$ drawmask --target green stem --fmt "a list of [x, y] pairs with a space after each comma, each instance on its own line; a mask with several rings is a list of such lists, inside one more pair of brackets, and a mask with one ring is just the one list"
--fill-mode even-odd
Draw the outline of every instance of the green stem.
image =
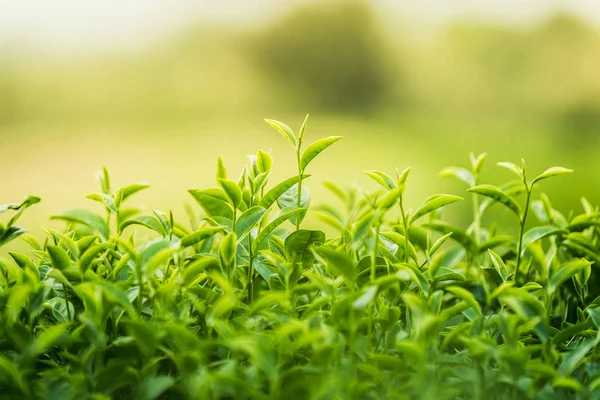
[[138, 296], [137, 299], [137, 308], [138, 314], [141, 318], [142, 312], [143, 301], [142, 297], [143, 289], [142, 275], [141, 268], [139, 260], [137, 263], [136, 272], [139, 290]]
[[401, 196], [399, 203], [402, 219], [404, 234], [405, 240], [404, 245], [404, 249], [403, 262], [407, 263], [408, 261], [408, 243], [409, 239], [408, 224], [406, 219], [406, 215], [404, 211], [403, 203], [403, 199]]
[[517, 250], [517, 256], [515, 272], [515, 280], [519, 285], [518, 279], [519, 269], [521, 261], [521, 257], [523, 241], [524, 232], [526, 220], [528, 212], [529, 204], [531, 195], [532, 187], [527, 187], [526, 184], [527, 191], [527, 195], [524, 212], [520, 221], [519, 234], [519, 240]]
[[[371, 258], [370, 273], [370, 280], [372, 284], [376, 277], [376, 260], [378, 252], [379, 240], [379, 234], [381, 222], [378, 222], [375, 228], [375, 232], [374, 245]], [[374, 325], [373, 305], [372, 301], [369, 305], [369, 319], [368, 330], [369, 340], [372, 336]]]
[[472, 199], [473, 197], [473, 204], [474, 224], [474, 228], [475, 242], [477, 246], [479, 246], [480, 238], [480, 224], [479, 203], [478, 194], [473, 194]]
[[253, 297], [253, 284], [254, 286], [253, 279], [253, 260], [252, 245], [250, 233], [248, 235], [249, 263], [248, 266], [248, 277], [247, 275], [248, 284], [247, 282], [248, 288], [248, 304], [252, 303]]
[[[297, 154], [298, 174], [298, 188], [297, 207], [300, 208], [301, 206], [302, 184], [302, 178], [303, 172], [300, 167], [300, 151], [298, 146]], [[300, 214], [296, 214], [296, 230], [299, 230], [300, 226]]]
[[63, 288], [64, 300], [67, 312], [67, 318], [70, 323], [72, 320], [72, 318], [68, 300], [68, 297], [66, 285], [63, 282], [62, 286]]
[[237, 209], [236, 207], [233, 207], [232, 225], [232, 232], [235, 232], [236, 225]]

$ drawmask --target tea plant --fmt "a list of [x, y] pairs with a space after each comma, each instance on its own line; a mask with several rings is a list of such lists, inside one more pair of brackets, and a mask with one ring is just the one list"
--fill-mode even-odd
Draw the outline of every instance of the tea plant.
[[[432, 195], [414, 210], [408, 209], [403, 196], [410, 184], [408, 168], [391, 175], [378, 170], [365, 171], [380, 187], [371, 193], [358, 188], [346, 191], [333, 182], [325, 183], [340, 202], [316, 206], [312, 212], [332, 228], [333, 236], [302, 226], [310, 201], [307, 166], [340, 137], [323, 138], [302, 149], [307, 119], [296, 135], [287, 125], [270, 119], [266, 122], [292, 144], [298, 168], [288, 179], [270, 185], [273, 158], [260, 150], [235, 179], [218, 158], [215, 188], [188, 191], [203, 212], [201, 218], [191, 209], [189, 224], [160, 209], [143, 216], [138, 208], [126, 206], [134, 194], [149, 187], [144, 183], [113, 189], [107, 170], [99, 174], [100, 191], [87, 197], [103, 205], [103, 215], [86, 210], [69, 210], [52, 218], [67, 222], [64, 231], [49, 230], [43, 243], [14, 225], [23, 211], [40, 200], [31, 196], [22, 203], [0, 206], [0, 212], [15, 212], [0, 230], [0, 247], [20, 236], [31, 248], [26, 254], [7, 252], [12, 260], [0, 264], [0, 391], [5, 399], [172, 399], [600, 399], [600, 275], [597, 270], [600, 254], [600, 210], [582, 198], [583, 212], [565, 214], [553, 208], [548, 196], [536, 191], [541, 181], [572, 171], [555, 166], [531, 179], [523, 164], [499, 163], [516, 175], [517, 179], [501, 185], [481, 184], [486, 155], [471, 156], [471, 168], [449, 167], [440, 174], [464, 181], [473, 207], [473, 222], [464, 228], [447, 223], [440, 216], [464, 198], [449, 194]], [[497, 224], [485, 225], [483, 215], [497, 203], [513, 214], [518, 236], [503, 234]], [[539, 223], [529, 229], [534, 216]]]

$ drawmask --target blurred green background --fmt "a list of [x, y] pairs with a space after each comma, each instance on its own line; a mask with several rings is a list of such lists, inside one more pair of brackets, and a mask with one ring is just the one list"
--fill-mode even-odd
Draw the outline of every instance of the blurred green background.
[[600, 154], [600, 9], [594, 1], [569, 2], [471, 1], [273, 1], [135, 2], [125, 5], [115, 1], [81, 3], [63, 0], [53, 3], [29, 1], [0, 5], [0, 160], [0, 203], [15, 202], [30, 194], [42, 196], [42, 203], [29, 210], [22, 223], [39, 236], [43, 227], [53, 227], [47, 216], [75, 207], [98, 208], [85, 195], [99, 190], [93, 175], [106, 164], [116, 185], [148, 180], [154, 187], [137, 198], [139, 203], [183, 216], [183, 202], [192, 203], [186, 189], [213, 186], [217, 155], [221, 155], [231, 173], [236, 175], [258, 149], [272, 150], [278, 179], [295, 174], [290, 146], [262, 121], [272, 117], [298, 129], [306, 113], [311, 113], [306, 141], [337, 134], [345, 137], [312, 165], [310, 182], [314, 205], [331, 199], [321, 185], [323, 179], [374, 187], [361, 171], [374, 168], [393, 173], [395, 167], [413, 166], [407, 199], [413, 206], [434, 192], [465, 193], [461, 184], [439, 178], [437, 172], [447, 165], [467, 165], [469, 151], [490, 153], [483, 179], [494, 184], [513, 177], [493, 164], [499, 161], [519, 162], [523, 156], [532, 175], [554, 164], [572, 168], [577, 173], [541, 185], [561, 210], [578, 209], [580, 196], [600, 204], [600, 179], [596, 162]]

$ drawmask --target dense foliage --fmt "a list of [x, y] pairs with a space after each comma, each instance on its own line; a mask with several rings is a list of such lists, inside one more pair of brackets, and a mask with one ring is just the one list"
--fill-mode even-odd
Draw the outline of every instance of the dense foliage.
[[[381, 186], [376, 192], [342, 190], [336, 183], [326, 183], [340, 201], [311, 209], [337, 233], [327, 238], [324, 232], [301, 227], [310, 203], [307, 168], [314, 158], [340, 138], [332, 136], [302, 147], [306, 120], [297, 135], [280, 121], [266, 121], [293, 145], [298, 164], [297, 174], [275, 185], [269, 181], [273, 158], [260, 150], [237, 179], [232, 178], [219, 158], [216, 188], [189, 191], [204, 212], [200, 218], [190, 209], [190, 222], [176, 220], [172, 214], [155, 210], [149, 216], [125, 205], [133, 194], [149, 186], [136, 184], [113, 190], [106, 170], [99, 176], [101, 191], [87, 197], [104, 205], [105, 216], [85, 210], [70, 210], [53, 218], [68, 222], [64, 232], [47, 229], [47, 238], [42, 244], [15, 224], [23, 211], [40, 200], [32, 196], [20, 204], [0, 205], [0, 213], [12, 213], [11, 219], [0, 227], [0, 247], [20, 236], [32, 247], [27, 254], [8, 252], [12, 260], [0, 264], [0, 392], [3, 399], [43, 398], [52, 399], [248, 399], [336, 399], [600, 399], [600, 367], [598, 351], [600, 312], [598, 209], [582, 198], [583, 212], [564, 214], [554, 209], [545, 194], [534, 191], [542, 180], [572, 171], [554, 166], [531, 180], [523, 164], [499, 163], [515, 175], [516, 180], [497, 186], [479, 183], [485, 156], [471, 157], [471, 168], [451, 167], [441, 172], [468, 184], [467, 199], [473, 203], [473, 223], [464, 229], [442, 221], [440, 211], [463, 198], [448, 194], [432, 195], [414, 210], [406, 210], [403, 197], [411, 169], [396, 172], [394, 177], [378, 170], [365, 172]], [[482, 216], [492, 207], [504, 207], [518, 230], [516, 237], [499, 232], [495, 224], [484, 226]]]

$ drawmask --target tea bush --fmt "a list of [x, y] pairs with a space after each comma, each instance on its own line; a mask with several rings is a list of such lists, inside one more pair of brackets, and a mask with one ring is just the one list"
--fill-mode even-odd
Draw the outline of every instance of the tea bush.
[[[600, 216], [597, 208], [582, 198], [583, 211], [564, 214], [553, 208], [549, 198], [536, 190], [540, 181], [572, 171], [555, 166], [534, 177], [523, 164], [499, 163], [517, 178], [500, 186], [482, 183], [481, 174], [486, 155], [472, 156], [470, 168], [449, 167], [440, 174], [460, 179], [467, 185], [466, 200], [451, 194], [432, 195], [414, 210], [406, 210], [403, 198], [411, 169], [397, 170], [393, 176], [374, 169], [365, 173], [381, 186], [378, 191], [342, 190], [337, 183], [325, 183], [340, 201], [311, 209], [337, 233], [331, 236], [301, 227], [311, 201], [306, 183], [311, 161], [340, 138], [331, 136], [303, 147], [306, 119], [297, 135], [282, 122], [267, 120], [293, 147], [298, 167], [294, 176], [275, 184], [268, 182], [274, 161], [269, 154], [260, 150], [238, 177], [232, 177], [219, 158], [217, 169], [217, 187], [188, 191], [204, 212], [200, 219], [191, 211], [189, 224], [157, 209], [147, 216], [127, 205], [134, 194], [149, 187], [137, 183], [115, 190], [105, 169], [99, 177], [101, 191], [87, 197], [104, 205], [104, 216], [85, 210], [70, 210], [52, 218], [67, 222], [64, 232], [48, 229], [46, 241], [40, 242], [16, 224], [20, 215], [40, 199], [31, 196], [22, 203], [0, 205], [0, 212], [13, 214], [0, 228], [0, 246], [20, 237], [32, 248], [25, 254], [8, 252], [13, 261], [0, 264], [0, 392], [3, 399], [432, 399], [600, 399], [599, 329], [600, 319], [599, 234]], [[459, 201], [473, 202], [473, 222], [467, 227], [454, 226], [441, 219], [441, 210]], [[496, 224], [484, 225], [481, 219], [491, 207], [506, 207], [519, 233], [514, 237], [499, 231]]]

